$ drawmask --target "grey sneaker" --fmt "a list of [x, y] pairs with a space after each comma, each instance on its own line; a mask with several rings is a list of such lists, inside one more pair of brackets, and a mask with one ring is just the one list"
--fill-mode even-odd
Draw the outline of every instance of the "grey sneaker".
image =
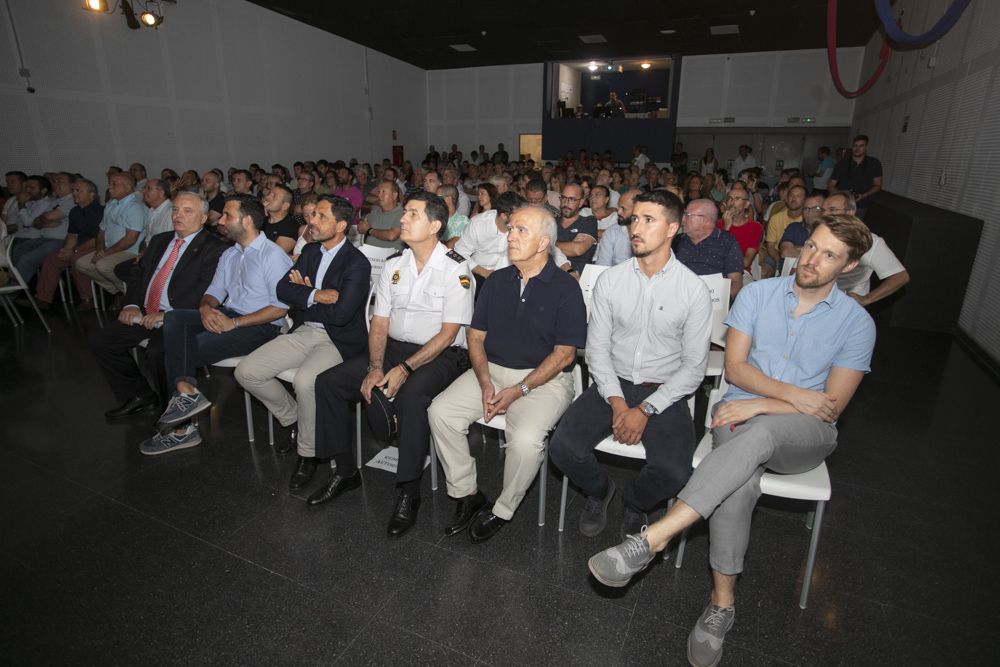
[[623, 541], [630, 535], [641, 533], [644, 527], [648, 526], [648, 517], [646, 513], [641, 511], [635, 511], [625, 505], [620, 536]]
[[192, 425], [188, 425], [183, 431], [177, 432], [172, 430], [165, 434], [158, 434], [140, 444], [140, 450], [142, 454], [153, 456], [167, 453], [173, 451], [194, 447], [202, 442], [198, 429]]
[[193, 395], [188, 395], [175, 391], [168, 404], [166, 409], [159, 419], [158, 424], [162, 427], [171, 426], [189, 420], [194, 416], [211, 407], [212, 403], [202, 392], [198, 392]]
[[579, 528], [582, 534], [589, 537], [593, 537], [601, 533], [607, 525], [607, 510], [616, 490], [614, 481], [609, 478], [607, 495], [603, 498], [587, 496], [579, 521]]
[[617, 588], [626, 586], [631, 578], [640, 572], [651, 562], [655, 555], [650, 548], [645, 536], [647, 528], [643, 527], [641, 534], [629, 535], [623, 543], [600, 552], [591, 557], [588, 562], [588, 567], [595, 578], [604, 585]]
[[695, 667], [715, 667], [720, 662], [723, 650], [723, 643], [725, 635], [731, 628], [734, 622], [735, 611], [733, 607], [721, 608], [710, 603], [706, 608], [689, 635], [687, 649], [688, 661]]

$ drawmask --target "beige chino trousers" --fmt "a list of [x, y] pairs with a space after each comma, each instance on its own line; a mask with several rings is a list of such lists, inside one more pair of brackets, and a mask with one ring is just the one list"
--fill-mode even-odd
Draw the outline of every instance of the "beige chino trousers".
[[[288, 426], [297, 421], [297, 453], [303, 457], [315, 457], [315, 440], [316, 406], [314, 388], [316, 376], [344, 360], [324, 328], [302, 325], [289, 334], [280, 335], [261, 346], [242, 360], [235, 370], [235, 377], [241, 386], [261, 401], [283, 426]], [[276, 377], [281, 371], [299, 368], [292, 383], [295, 394], [294, 398]]]
[[[491, 511], [500, 518], [510, 520], [536, 476], [545, 454], [544, 443], [546, 437], [573, 400], [572, 374], [560, 372], [552, 379], [511, 404], [506, 415], [506, 442], [503, 488]], [[473, 369], [464, 373], [434, 400], [429, 410], [429, 421], [435, 445], [447, 479], [448, 495], [454, 498], [462, 498], [477, 492], [476, 462], [470, 453], [467, 435], [471, 424], [483, 417], [482, 392]], [[490, 376], [496, 390], [518, 385], [533, 369], [510, 369], [489, 363]]]

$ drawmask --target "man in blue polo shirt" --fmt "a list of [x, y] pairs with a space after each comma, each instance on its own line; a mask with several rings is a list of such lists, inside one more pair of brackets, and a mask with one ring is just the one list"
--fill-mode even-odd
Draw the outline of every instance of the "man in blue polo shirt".
[[673, 250], [678, 260], [697, 275], [708, 275], [719, 274], [730, 279], [731, 283], [730, 299], [734, 298], [742, 286], [743, 266], [743, 257], [737, 240], [729, 233], [717, 227], [718, 209], [714, 202], [708, 199], [696, 199], [689, 202], [682, 217], [682, 227], [684, 234], [676, 237]]
[[[454, 519], [445, 532], [450, 537], [468, 528], [470, 541], [477, 543], [489, 539], [509, 522], [536, 475], [545, 454], [544, 439], [573, 400], [571, 372], [577, 349], [586, 343], [586, 310], [578, 282], [556, 266], [550, 254], [557, 237], [556, 221], [543, 206], [527, 205], [512, 212], [507, 242], [510, 265], [494, 272], [483, 285], [467, 336], [471, 367], [434, 400], [429, 411], [431, 431], [447, 478], [449, 496], [458, 501]], [[492, 508], [477, 485], [476, 464], [469, 451], [467, 436], [470, 424], [481, 417], [488, 423], [497, 415], [506, 415], [506, 446], [503, 488]]]
[[873, 242], [869, 230], [859, 219], [848, 215], [823, 216], [802, 249], [795, 276], [753, 282], [741, 294], [727, 318], [726, 374], [730, 387], [715, 410], [712, 423], [713, 449], [697, 467], [666, 516], [621, 544], [594, 555], [589, 562], [590, 571], [603, 584], [621, 588], [667, 546], [668, 541], [702, 518], [709, 520], [710, 558], [714, 584], [710, 601], [688, 637], [688, 657], [692, 665], [718, 665], [725, 636], [734, 623], [735, 582], [741, 570], [749, 539], [751, 514], [760, 495], [760, 479], [765, 469], [784, 474], [798, 474], [815, 468], [837, 447], [837, 422], [868, 370], [875, 341], [874, 321], [860, 305], [837, 288], [837, 277], [854, 268]]

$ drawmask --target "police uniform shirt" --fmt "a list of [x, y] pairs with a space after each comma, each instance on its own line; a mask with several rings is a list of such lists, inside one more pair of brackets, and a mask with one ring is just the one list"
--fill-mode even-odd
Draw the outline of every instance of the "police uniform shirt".
[[380, 278], [373, 315], [389, 318], [388, 336], [395, 340], [423, 345], [439, 332], [445, 322], [462, 325], [453, 344], [465, 348], [466, 338], [464, 326], [471, 322], [473, 306], [472, 272], [463, 256], [438, 243], [422, 272], [418, 272], [415, 259], [411, 250], [407, 249], [387, 260]]

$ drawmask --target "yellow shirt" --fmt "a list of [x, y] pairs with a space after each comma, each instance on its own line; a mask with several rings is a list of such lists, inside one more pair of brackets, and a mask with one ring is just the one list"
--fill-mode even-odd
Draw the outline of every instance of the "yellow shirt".
[[773, 213], [768, 223], [765, 238], [766, 243], [772, 243], [776, 245], [779, 243], [787, 227], [791, 222], [802, 221], [801, 213], [796, 217], [790, 218], [787, 208], [783, 210]]

